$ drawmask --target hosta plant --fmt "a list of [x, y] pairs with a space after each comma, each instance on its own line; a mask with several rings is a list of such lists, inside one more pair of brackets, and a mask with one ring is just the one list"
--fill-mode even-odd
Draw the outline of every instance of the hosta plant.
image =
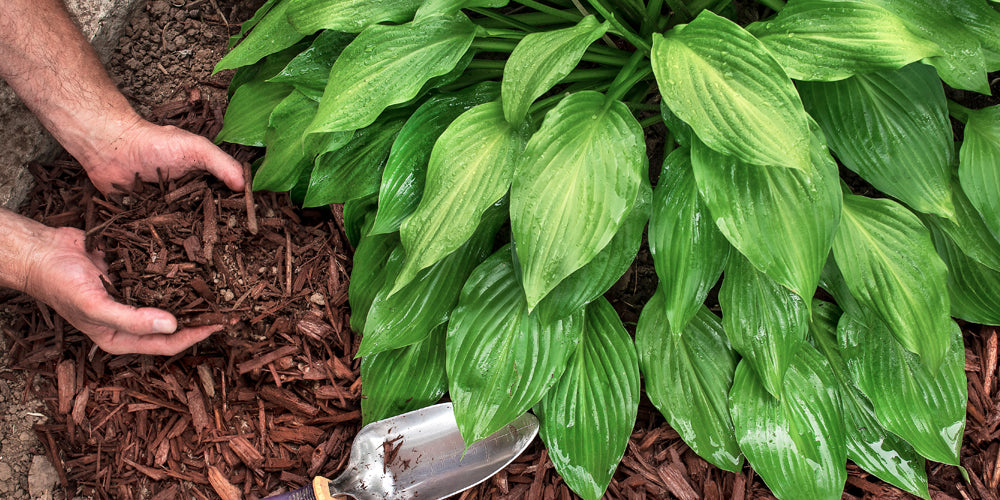
[[[305, 207], [344, 203], [345, 226], [356, 250], [350, 290], [351, 326], [362, 335], [363, 418], [369, 422], [435, 402], [448, 392], [465, 441], [482, 439], [527, 410], [541, 418], [541, 436], [558, 471], [573, 490], [588, 500], [602, 496], [625, 449], [637, 412], [642, 377], [648, 397], [694, 451], [719, 468], [738, 472], [747, 460], [779, 498], [840, 498], [848, 461], [917, 496], [929, 498], [925, 459], [958, 466], [966, 406], [963, 344], [955, 319], [1000, 324], [1000, 107], [971, 110], [946, 98], [945, 86], [988, 95], [988, 72], [1000, 70], [1000, 15], [996, 1], [974, 0], [768, 0], [757, 3], [722, 0], [269, 0], [245, 26], [242, 39], [217, 67], [236, 69], [225, 125], [217, 140], [267, 147], [252, 180], [256, 190], [287, 191]], [[631, 334], [603, 295], [625, 273], [639, 250], [645, 234], [660, 283]], [[663, 159], [650, 166], [648, 144], [663, 144]], [[950, 117], [966, 125], [957, 145]], [[704, 305], [714, 287], [719, 301]]]

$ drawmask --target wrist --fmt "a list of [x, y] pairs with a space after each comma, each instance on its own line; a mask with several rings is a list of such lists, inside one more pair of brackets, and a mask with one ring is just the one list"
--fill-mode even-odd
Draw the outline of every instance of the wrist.
[[49, 247], [57, 236], [57, 230], [35, 221], [4, 209], [0, 209], [0, 286], [31, 294], [31, 276], [44, 256], [45, 249]]

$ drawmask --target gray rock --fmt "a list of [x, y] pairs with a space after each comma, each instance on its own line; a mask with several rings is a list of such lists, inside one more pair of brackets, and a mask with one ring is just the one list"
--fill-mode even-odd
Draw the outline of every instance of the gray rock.
[[[4, 82], [0, 82], [0, 205], [16, 211], [31, 187], [31, 176], [26, 167], [29, 162], [36, 160], [44, 161], [49, 160], [59, 152], [59, 146]], [[87, 37], [95, 47], [102, 61], [107, 61], [114, 49], [115, 44], [131, 17], [144, 2], [140, 0], [65, 0], [67, 8]]]
[[42, 455], [37, 455], [32, 457], [32, 462], [28, 474], [28, 487], [30, 496], [35, 499], [46, 497], [51, 498], [53, 488], [59, 480], [58, 474], [54, 467], [46, 456]]

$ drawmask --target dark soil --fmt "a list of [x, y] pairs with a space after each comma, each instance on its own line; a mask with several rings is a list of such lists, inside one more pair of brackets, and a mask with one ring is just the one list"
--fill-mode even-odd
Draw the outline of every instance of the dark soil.
[[[177, 357], [108, 356], [44, 306], [23, 295], [9, 300], [13, 326], [3, 330], [17, 368], [25, 371], [45, 405], [48, 422], [34, 427], [59, 476], [63, 498], [169, 499], [174, 498], [257, 498], [305, 485], [314, 474], [334, 477], [345, 467], [351, 443], [360, 426], [358, 361], [353, 359], [360, 338], [350, 330], [346, 298], [352, 251], [346, 243], [338, 210], [298, 210], [284, 195], [235, 193], [205, 176], [136, 187], [131, 194], [107, 197], [95, 192], [76, 163], [68, 159], [34, 169], [39, 183], [23, 213], [48, 224], [79, 227], [88, 231], [88, 244], [105, 252], [111, 265], [110, 291], [124, 301], [167, 308], [189, 324], [224, 323], [225, 330]], [[113, 74], [146, 117], [212, 137], [221, 126], [228, 74], [210, 75], [211, 68], [224, 52], [226, 39], [256, 7], [242, 2], [206, 0], [172, 3], [156, 0], [136, 19], [111, 64]], [[607, 493], [608, 498], [750, 499], [774, 498], [747, 466], [740, 475], [718, 470], [691, 452], [645, 398], [628, 449]], [[965, 324], [970, 402], [962, 461], [972, 480], [964, 483], [955, 467], [929, 464], [932, 498], [996, 500], [1000, 471], [1000, 399], [997, 386], [997, 331]], [[502, 472], [460, 498], [576, 499], [560, 479], [539, 440]], [[648, 251], [608, 295], [628, 326], [634, 325], [642, 306], [656, 286]], [[845, 498], [907, 498], [911, 496], [850, 465]], [[239, 161], [251, 161], [261, 152], [250, 148], [228, 148]]]

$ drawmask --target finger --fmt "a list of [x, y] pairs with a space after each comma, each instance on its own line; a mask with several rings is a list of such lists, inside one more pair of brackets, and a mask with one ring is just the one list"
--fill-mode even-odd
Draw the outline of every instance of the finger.
[[213, 175], [224, 182], [229, 188], [235, 191], [240, 191], [244, 189], [243, 169], [240, 163], [206, 139], [198, 137], [198, 162], [200, 166]]
[[177, 331], [177, 322], [175, 317], [166, 311], [154, 308], [137, 308], [116, 302], [109, 296], [105, 295], [90, 308], [91, 320], [119, 332], [135, 335], [169, 334]]
[[211, 325], [203, 327], [186, 328], [171, 334], [136, 335], [123, 332], [116, 332], [100, 339], [98, 346], [107, 352], [113, 354], [123, 354], [130, 353], [171, 356], [179, 353], [222, 329], [222, 325]]

